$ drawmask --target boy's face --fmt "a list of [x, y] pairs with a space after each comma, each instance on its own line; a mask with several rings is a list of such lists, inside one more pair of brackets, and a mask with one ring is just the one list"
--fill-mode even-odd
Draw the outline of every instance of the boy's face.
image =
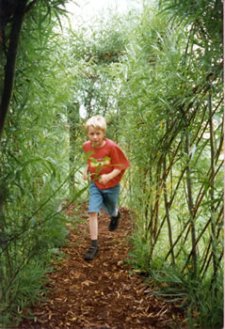
[[103, 146], [104, 143], [105, 133], [103, 130], [90, 126], [88, 129], [88, 133], [87, 134], [92, 146], [92, 147], [97, 148]]

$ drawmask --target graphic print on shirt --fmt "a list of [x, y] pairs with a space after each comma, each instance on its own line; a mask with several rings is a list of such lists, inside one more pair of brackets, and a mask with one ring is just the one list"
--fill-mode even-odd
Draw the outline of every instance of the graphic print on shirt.
[[105, 166], [106, 166], [110, 165], [111, 161], [111, 158], [107, 156], [104, 156], [106, 157], [100, 159], [92, 158], [91, 156], [90, 161], [90, 166], [93, 168], [100, 169], [104, 167]]

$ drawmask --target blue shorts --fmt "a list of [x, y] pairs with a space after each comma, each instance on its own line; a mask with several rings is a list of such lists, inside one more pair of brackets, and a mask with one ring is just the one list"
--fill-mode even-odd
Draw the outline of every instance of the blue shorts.
[[114, 187], [107, 189], [101, 190], [93, 183], [91, 183], [89, 189], [89, 203], [88, 212], [93, 213], [91, 212], [98, 213], [102, 208], [105, 209], [110, 216], [113, 216], [118, 205], [118, 201], [120, 189], [120, 185], [119, 184]]

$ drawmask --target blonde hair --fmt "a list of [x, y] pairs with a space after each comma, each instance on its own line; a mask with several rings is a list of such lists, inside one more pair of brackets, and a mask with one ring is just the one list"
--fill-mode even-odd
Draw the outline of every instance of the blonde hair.
[[92, 126], [93, 128], [98, 129], [99, 129], [105, 132], [107, 127], [106, 121], [104, 117], [100, 115], [95, 115], [97, 116], [94, 116], [88, 119], [85, 125], [85, 127], [88, 131], [88, 128]]

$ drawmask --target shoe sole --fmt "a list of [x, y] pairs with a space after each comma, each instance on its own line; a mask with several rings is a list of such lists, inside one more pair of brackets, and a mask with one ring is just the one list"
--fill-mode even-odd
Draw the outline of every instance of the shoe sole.
[[92, 258], [84, 256], [84, 258], [83, 256], [84, 260], [88, 261], [92, 261], [95, 257], [96, 258], [97, 255], [99, 250], [97, 249], [95, 254]]

